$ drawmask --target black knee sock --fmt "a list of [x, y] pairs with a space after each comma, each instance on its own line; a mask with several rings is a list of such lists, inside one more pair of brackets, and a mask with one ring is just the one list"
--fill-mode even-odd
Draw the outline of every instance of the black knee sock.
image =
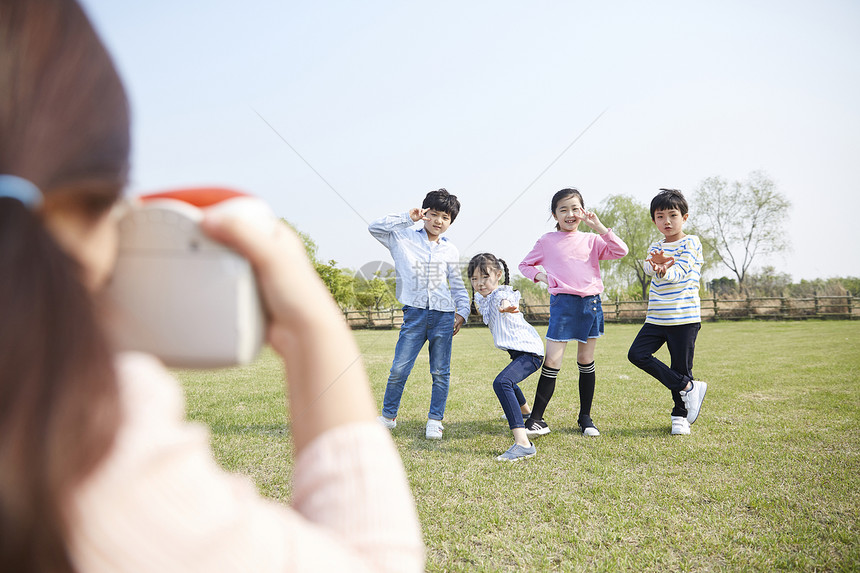
[[551, 368], [544, 365], [542, 368], [540, 377], [537, 385], [535, 397], [530, 418], [535, 419], [542, 419], [546, 408], [554, 392], [557, 376], [560, 369]]
[[590, 413], [594, 395], [596, 379], [595, 366], [594, 360], [589, 364], [585, 364], [577, 363], [579, 371], [580, 414], [580, 417], [584, 416], [590, 416]]

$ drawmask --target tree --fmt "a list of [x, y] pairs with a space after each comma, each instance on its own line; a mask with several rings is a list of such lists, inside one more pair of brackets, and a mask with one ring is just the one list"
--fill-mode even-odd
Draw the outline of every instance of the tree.
[[385, 308], [390, 308], [396, 305], [397, 301], [394, 292], [394, 286], [388, 281], [377, 276], [369, 280], [359, 279], [357, 280], [355, 292], [355, 299], [359, 307], [376, 309]]
[[615, 291], [627, 291], [627, 287], [632, 282], [636, 284], [643, 300], [647, 298], [650, 279], [644, 272], [644, 262], [649, 247], [653, 241], [659, 238], [659, 234], [651, 220], [649, 209], [628, 195], [611, 195], [601, 202], [596, 210], [601, 221], [607, 227], [612, 228], [613, 232], [625, 242], [629, 249], [629, 254], [617, 261], [601, 261], [601, 271], [605, 282], [612, 284]]
[[845, 288], [847, 292], [853, 296], [860, 296], [860, 278], [856, 277], [846, 277], [839, 279], [840, 278], [834, 279], [837, 281]]
[[721, 296], [731, 294], [735, 292], [737, 288], [736, 280], [726, 277], [719, 277], [721, 278], [710, 280], [709, 287], [712, 293]]
[[843, 296], [848, 295], [855, 296], [860, 296], [860, 278], [856, 277], [835, 277], [826, 279], [802, 280], [798, 283], [789, 285], [787, 289], [789, 296], [796, 297], [829, 296]]
[[303, 242], [307, 256], [334, 299], [341, 308], [345, 308], [351, 304], [355, 297], [354, 290], [354, 279], [351, 272], [337, 267], [336, 260], [329, 260], [326, 264], [317, 259], [318, 247], [308, 234], [300, 231], [286, 220], [282, 219], [299, 237]]
[[791, 205], [789, 200], [777, 190], [774, 182], [762, 171], [751, 172], [745, 182], [736, 181], [731, 183], [718, 176], [706, 178], [699, 186], [694, 197], [697, 228], [701, 234], [700, 239], [712, 249], [718, 259], [736, 275], [739, 287], [743, 289], [748, 269], [756, 257], [788, 250], [788, 241], [783, 229]]
[[327, 287], [337, 304], [342, 308], [347, 308], [355, 300], [354, 285], [354, 278], [351, 272], [345, 269], [338, 267], [336, 260], [330, 260], [326, 263], [318, 262], [314, 262], [314, 266], [317, 273]]
[[376, 309], [393, 307], [397, 305], [396, 292], [396, 281], [394, 267], [386, 263], [377, 261], [368, 264], [361, 268], [355, 275], [355, 298], [359, 307]]
[[511, 287], [520, 292], [522, 297], [522, 301], [527, 305], [549, 305], [549, 294], [544, 283], [538, 283], [519, 275], [515, 275], [510, 278]]
[[787, 273], [780, 273], [772, 266], [766, 266], [758, 272], [754, 273], [748, 273], [746, 280], [746, 284], [747, 292], [757, 296], [772, 297], [776, 297], [783, 296], [788, 286], [792, 283], [791, 276]]

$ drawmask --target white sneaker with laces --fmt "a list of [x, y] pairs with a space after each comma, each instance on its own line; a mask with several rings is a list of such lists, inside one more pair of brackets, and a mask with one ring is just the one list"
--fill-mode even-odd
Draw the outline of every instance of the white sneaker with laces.
[[396, 419], [389, 419], [381, 415], [378, 417], [378, 421], [386, 428], [390, 430], [396, 427]]
[[443, 430], [444, 428], [442, 424], [439, 420], [428, 419], [426, 427], [425, 435], [426, 439], [431, 440], [441, 440], [443, 435]]
[[671, 416], [671, 435], [689, 435], [691, 432], [690, 428], [690, 424], [686, 417], [680, 416]]
[[536, 420], [529, 417], [524, 420], [526, 434], [529, 436], [547, 435], [551, 431], [546, 422], [542, 419]]
[[687, 420], [691, 425], [695, 422], [699, 414], [707, 389], [707, 383], [700, 381], [693, 380], [691, 389], [687, 391], [681, 391], [680, 394], [687, 410]]

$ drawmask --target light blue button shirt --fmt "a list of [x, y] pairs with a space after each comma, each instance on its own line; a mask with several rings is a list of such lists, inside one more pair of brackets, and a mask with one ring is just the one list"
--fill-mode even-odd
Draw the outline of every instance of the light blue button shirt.
[[367, 229], [375, 238], [388, 248], [395, 263], [396, 285], [396, 298], [402, 304], [413, 307], [446, 312], [455, 312], [466, 320], [470, 312], [470, 299], [460, 272], [459, 250], [446, 238], [441, 236], [438, 242], [430, 242], [424, 228], [414, 229], [415, 223], [407, 212], [399, 215], [389, 215], [371, 223]]

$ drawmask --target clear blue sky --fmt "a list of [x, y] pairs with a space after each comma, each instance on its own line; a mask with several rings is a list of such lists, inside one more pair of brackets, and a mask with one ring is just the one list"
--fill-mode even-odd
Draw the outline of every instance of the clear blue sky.
[[[758, 169], [768, 173], [794, 205], [785, 234], [794, 248], [789, 256], [758, 261], [800, 278], [860, 275], [860, 7], [857, 1], [597, 2], [559, 1], [312, 2], [191, 0], [136, 3], [84, 0], [84, 5], [111, 50], [126, 83], [135, 113], [132, 193], [196, 184], [225, 184], [255, 193], [318, 243], [320, 257], [354, 269], [371, 260], [389, 260], [387, 253], [366, 231], [367, 221], [418, 205], [427, 191], [444, 186], [461, 199], [462, 212], [447, 234], [465, 256], [488, 250], [516, 265], [540, 235], [552, 228], [547, 211], [552, 193], [563, 186], [578, 186], [590, 207], [612, 194], [629, 194], [646, 204], [659, 187], [677, 187], [690, 194], [705, 177], [719, 175], [735, 181]], [[603, 111], [603, 115], [562, 158], [526, 191], [530, 183]], [[280, 137], [300, 152], [307, 165]]]

